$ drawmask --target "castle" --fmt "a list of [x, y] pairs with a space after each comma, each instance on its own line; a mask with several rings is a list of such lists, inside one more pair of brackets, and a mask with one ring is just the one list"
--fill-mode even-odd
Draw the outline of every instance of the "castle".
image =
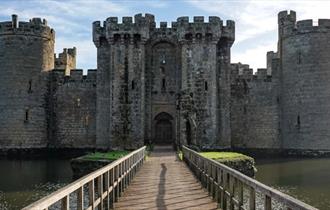
[[203, 149], [244, 148], [256, 149], [305, 150], [325, 151], [330, 149], [330, 20], [320, 19], [316, 27], [311, 20], [296, 21], [296, 13], [284, 11], [278, 14], [278, 52], [267, 52], [267, 69], [258, 69], [255, 75], [248, 65], [230, 63], [231, 47], [235, 39], [235, 22], [228, 19], [225, 24], [220, 18], [212, 16], [206, 21], [200, 16], [196, 17], [190, 22], [188, 17], [180, 17], [168, 27], [166, 22], [161, 22], [160, 27], [156, 27], [154, 16], [149, 14], [126, 17], [119, 23], [117, 17], [110, 17], [103, 22], [97, 21], [93, 23], [93, 41], [97, 49], [97, 69], [89, 70], [85, 76], [82, 70], [76, 68], [76, 48], [66, 49], [57, 56], [54, 56], [55, 31], [47, 25], [46, 19], [34, 18], [27, 22], [19, 22], [16, 15], [12, 15], [12, 21], [0, 22], [0, 146], [2, 150], [14, 149], [55, 148], [133, 149], [152, 142], [157, 144], [172, 143], [179, 145], [192, 145]]

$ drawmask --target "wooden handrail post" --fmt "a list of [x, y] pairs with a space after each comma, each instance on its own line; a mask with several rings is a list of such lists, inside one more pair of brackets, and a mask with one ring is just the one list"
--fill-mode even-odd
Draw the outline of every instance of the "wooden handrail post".
[[84, 208], [84, 193], [83, 188], [84, 190], [83, 186], [81, 187], [77, 190], [77, 209], [79, 210], [83, 210]]
[[221, 195], [220, 191], [221, 185], [221, 179], [220, 172], [221, 174], [220, 168], [216, 167], [217, 175], [217, 179], [216, 194], [216, 200], [218, 204], [219, 209], [220, 207], [220, 205], [219, 205], [221, 201]]
[[65, 196], [63, 199], [62, 197], [61, 204], [61, 210], [69, 210], [69, 195]]
[[110, 180], [109, 181], [110, 177], [109, 175], [110, 173], [108, 170], [105, 174], [104, 178], [105, 180], [105, 189], [107, 193], [106, 194], [105, 207], [106, 209], [110, 209], [110, 197], [109, 186], [110, 188], [109, 184]]
[[[58, 201], [61, 205], [61, 209], [70, 209], [70, 195], [75, 194], [77, 195], [76, 199], [77, 209], [80, 210], [86, 209], [93, 210], [97, 207], [100, 210], [114, 208], [114, 202], [117, 201], [120, 195], [128, 186], [135, 174], [138, 168], [141, 167], [145, 156], [145, 147], [136, 150], [125, 156], [85, 176], [62, 188], [24, 208], [24, 210], [32, 210], [39, 209], [46, 210]], [[88, 205], [84, 206], [84, 191], [85, 185], [88, 189]]]
[[124, 176], [124, 165], [125, 161], [121, 163], [120, 166], [120, 179], [121, 177], [120, 184], [120, 192], [119, 197], [121, 196], [123, 191], [124, 191], [124, 185], [125, 181]]
[[250, 210], [255, 210], [256, 208], [256, 203], [255, 196], [256, 198], [255, 193], [255, 189], [252, 187], [250, 187], [249, 198], [249, 204]]
[[228, 187], [227, 182], [228, 182], [227, 179], [227, 175], [224, 171], [223, 173], [223, 191], [222, 206], [222, 210], [226, 210], [227, 208], [227, 196], [226, 192]]
[[92, 210], [96, 209], [95, 208], [94, 204], [95, 200], [95, 194], [94, 183], [94, 179], [90, 181], [89, 184], [88, 190], [89, 192], [89, 206], [92, 206]]
[[[202, 187], [206, 188], [209, 194], [218, 202], [218, 206], [223, 210], [229, 208], [232, 210], [237, 208], [240, 210], [245, 209], [244, 204], [244, 189], [249, 190], [249, 209], [254, 210], [256, 209], [256, 191], [260, 192], [265, 198], [265, 202], [264, 206], [266, 210], [272, 210], [272, 200], [275, 199], [284, 205], [284, 208], [288, 210], [296, 209], [305, 210], [318, 210], [313, 207], [276, 190], [265, 185], [225, 165], [211, 159], [207, 159], [197, 152], [190, 149], [182, 145], [182, 150], [183, 158], [187, 165], [196, 176], [196, 178], [200, 180]], [[236, 199], [235, 195], [238, 195], [238, 199]]]
[[110, 172], [110, 186], [112, 186], [112, 189], [110, 193], [110, 208], [112, 209], [114, 208], [115, 196], [115, 186], [114, 188], [115, 177], [114, 179], [115, 175], [114, 168], [112, 168]]
[[125, 190], [128, 186], [128, 170], [129, 162], [128, 164], [129, 159], [128, 158], [125, 162]]
[[230, 179], [230, 209], [233, 210], [235, 209], [234, 196], [235, 194], [236, 180], [233, 176], [229, 175]]
[[238, 197], [239, 205], [239, 209], [243, 209], [242, 208], [244, 204], [244, 184], [240, 181], [238, 181]]
[[271, 210], [272, 208], [271, 197], [267, 195], [265, 195], [265, 210]]
[[99, 205], [100, 209], [99, 207], [99, 210], [103, 210], [103, 201], [102, 203], [103, 199], [102, 197], [103, 193], [103, 175], [102, 175], [97, 178], [98, 186], [97, 191], [98, 189], [98, 196], [99, 196], [101, 201]]
[[116, 180], [117, 184], [116, 189], [116, 198], [115, 202], [117, 202], [120, 195], [120, 179], [119, 181], [120, 175], [120, 165], [117, 165], [116, 168]]
[[206, 164], [206, 179], [207, 177], [206, 182], [207, 190], [209, 195], [211, 194], [211, 190], [210, 183], [211, 179], [210, 170], [210, 164], [207, 164], [207, 162], [205, 162]]

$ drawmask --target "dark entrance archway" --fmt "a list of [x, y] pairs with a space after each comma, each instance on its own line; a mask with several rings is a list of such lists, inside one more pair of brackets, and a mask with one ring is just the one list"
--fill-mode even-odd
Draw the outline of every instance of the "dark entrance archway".
[[174, 139], [173, 136], [173, 117], [169, 114], [165, 112], [162, 112], [155, 117], [154, 122], [155, 130], [155, 134], [154, 143], [157, 144], [172, 144]]

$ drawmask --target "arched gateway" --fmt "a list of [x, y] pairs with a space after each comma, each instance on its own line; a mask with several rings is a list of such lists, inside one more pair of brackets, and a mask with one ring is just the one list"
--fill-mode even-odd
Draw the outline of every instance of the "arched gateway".
[[169, 114], [165, 112], [161, 112], [163, 113], [159, 113], [154, 119], [154, 124], [155, 134], [154, 143], [157, 144], [169, 144], [173, 143], [174, 137], [173, 133], [174, 135], [173, 128], [174, 130], [173, 121], [173, 117]]

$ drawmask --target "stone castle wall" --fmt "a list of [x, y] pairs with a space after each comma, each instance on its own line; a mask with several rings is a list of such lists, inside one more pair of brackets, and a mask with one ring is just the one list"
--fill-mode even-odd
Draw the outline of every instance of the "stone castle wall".
[[290, 149], [305, 149], [326, 150], [330, 150], [330, 131], [329, 127], [330, 121], [330, 82], [330, 19], [322, 19], [318, 20], [318, 24], [313, 26], [313, 20], [306, 20], [296, 21], [296, 14], [292, 11], [289, 13], [285, 11], [279, 14], [279, 50], [281, 61], [281, 107], [282, 111], [281, 120], [281, 125], [283, 148]]
[[132, 17], [123, 17], [123, 24], [118, 24], [118, 19], [115, 17], [110, 17], [101, 25], [99, 21], [94, 22], [93, 27], [93, 40], [98, 50], [97, 97], [97, 108], [98, 112], [97, 119], [97, 144], [99, 147], [114, 148], [122, 148], [129, 149], [136, 148], [144, 144], [144, 133], [145, 85], [145, 42], [149, 35], [147, 32], [152, 21], [152, 16], [143, 17], [140, 15], [135, 15], [135, 23], [132, 22]]
[[[153, 15], [147, 14], [143, 17], [140, 13], [134, 17], [134, 23], [132, 17], [123, 17], [121, 24], [116, 17], [109, 17], [102, 25], [99, 21], [94, 23], [93, 35], [95, 44], [98, 49], [98, 82], [101, 86], [97, 88], [97, 104], [99, 112], [97, 127], [101, 132], [97, 140], [100, 144], [114, 147], [119, 144], [126, 147], [139, 145], [150, 140], [155, 141], [158, 117], [167, 115], [171, 122], [173, 132], [172, 137], [181, 142], [187, 142], [186, 126], [189, 122], [191, 130], [194, 134], [190, 143], [203, 147], [229, 146], [230, 138], [229, 108], [230, 88], [229, 74], [230, 48], [234, 40], [234, 21], [228, 21], [225, 27], [219, 17], [210, 17], [208, 22], [204, 22], [204, 17], [194, 17], [194, 22], [189, 22], [189, 17], [179, 17], [170, 29], [163, 21], [157, 29]], [[177, 110], [180, 95], [185, 98], [184, 94], [190, 95], [195, 103], [192, 109], [183, 106], [181, 111], [182, 115]], [[223, 100], [219, 103], [218, 96], [223, 96]], [[220, 136], [218, 130], [223, 131]], [[112, 118], [109, 122], [109, 114]]]
[[[93, 41], [97, 49], [97, 70], [89, 70], [87, 75], [83, 75], [83, 70], [76, 69], [76, 48], [66, 49], [56, 57], [54, 53], [54, 30], [47, 26], [47, 21], [36, 17], [27, 22], [18, 22], [15, 14], [10, 22], [0, 22], [0, 143], [1, 149], [20, 148], [88, 148], [111, 149], [134, 149], [148, 142], [157, 142], [165, 134], [178, 145], [185, 144], [196, 146], [203, 149], [243, 148], [260, 149], [330, 150], [330, 111], [330, 76], [328, 72], [330, 65], [330, 20], [321, 19], [315, 27], [311, 20], [296, 21], [295, 11], [278, 13], [279, 31], [278, 52], [267, 52], [267, 69], [258, 69], [255, 75], [248, 65], [239, 64], [230, 64], [231, 47], [235, 39], [235, 22], [228, 20], [225, 25], [219, 17], [209, 17], [208, 22], [202, 17], [194, 17], [191, 23], [188, 17], [180, 17], [168, 27], [166, 22], [160, 22], [160, 27], [156, 27], [154, 16], [149, 14], [123, 18], [120, 24], [117, 17], [110, 17], [102, 23], [98, 21], [93, 23]], [[156, 133], [162, 128], [162, 133]]]
[[280, 115], [279, 108], [279, 82], [278, 59], [272, 60], [272, 75], [267, 75], [267, 69], [258, 69], [257, 73], [254, 76], [251, 68], [250, 70], [248, 65], [236, 64], [232, 64], [232, 70], [231, 79], [232, 83], [231, 88], [231, 124], [232, 134], [231, 143], [232, 147], [241, 149], [245, 148], [260, 149], [278, 149], [281, 147], [279, 122]]
[[74, 69], [70, 71], [70, 75], [66, 75], [66, 69], [55, 69], [49, 74], [48, 91], [49, 89], [48, 100], [49, 107], [48, 111], [50, 129], [49, 146], [56, 148], [95, 148], [96, 140], [96, 70], [88, 70], [87, 75], [83, 75], [83, 71], [78, 69]]
[[68, 48], [64, 48], [62, 53], [59, 53], [58, 57], [55, 56], [55, 69], [65, 69], [65, 75], [70, 75], [70, 70], [72, 69], [76, 69], [76, 49], [75, 47], [67, 49]]
[[0, 23], [0, 61], [1, 65], [0, 70], [0, 132], [1, 148], [38, 148], [48, 146], [47, 133], [46, 108], [45, 99], [47, 91], [47, 72], [51, 71], [54, 67], [54, 31], [48, 26], [46, 21], [39, 18], [34, 18], [28, 22], [19, 22], [14, 14], [11, 21]]

